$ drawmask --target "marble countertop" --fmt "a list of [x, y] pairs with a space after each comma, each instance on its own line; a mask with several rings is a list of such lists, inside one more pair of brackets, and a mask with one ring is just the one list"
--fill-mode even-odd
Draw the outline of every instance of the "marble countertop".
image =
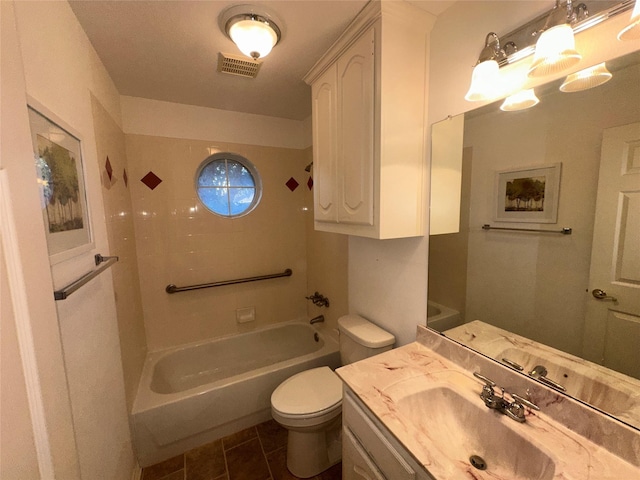
[[[336, 371], [340, 377], [420, 464], [434, 477], [439, 480], [473, 479], [482, 480], [514, 480], [513, 475], [508, 476], [498, 468], [489, 468], [485, 471], [477, 470], [470, 465], [467, 459], [471, 452], [457, 452], [449, 446], [463, 438], [480, 436], [465, 434], [465, 429], [470, 423], [463, 418], [453, 422], [429, 421], [429, 417], [437, 418], [439, 411], [423, 411], [419, 408], [400, 408], [402, 403], [413, 393], [440, 386], [451, 386], [469, 402], [476, 402], [482, 409], [474, 417], [487, 415], [483, 433], [488, 440], [500, 430], [500, 436], [514, 431], [516, 435], [508, 438], [524, 439], [527, 448], [531, 445], [543, 454], [541, 458], [552, 459], [552, 465], [527, 464], [529, 456], [526, 451], [515, 449], [504, 441], [504, 451], [511, 449], [518, 458], [519, 478], [578, 480], [615, 480], [640, 478], [640, 467], [615, 455], [601, 445], [573, 431], [546, 414], [543, 406], [539, 412], [528, 411], [526, 423], [519, 423], [496, 411], [487, 409], [478, 395], [483, 384], [468, 371], [420, 343], [410, 344], [341, 368]], [[501, 452], [488, 453], [493, 457], [494, 465], [499, 463]], [[465, 443], [465, 448], [473, 449], [473, 441]], [[575, 408], [588, 408], [577, 404]]]

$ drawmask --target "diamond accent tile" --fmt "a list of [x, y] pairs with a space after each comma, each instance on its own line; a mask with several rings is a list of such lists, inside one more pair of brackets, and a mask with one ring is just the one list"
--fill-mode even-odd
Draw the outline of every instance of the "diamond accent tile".
[[128, 187], [128, 177], [126, 169], [127, 168], [123, 169], [123, 178], [125, 185], [125, 187]]
[[112, 180], [113, 170], [111, 163], [108, 156], [107, 156], [105, 165], [105, 169], [110, 181]]
[[309, 190], [312, 190], [313, 186], [313, 178], [311, 177], [310, 176], [307, 182], [307, 185]]
[[292, 177], [286, 182], [286, 186], [293, 192], [299, 185], [299, 183]]
[[141, 180], [141, 182], [145, 184], [146, 186], [152, 190], [156, 188], [162, 181], [162, 179], [161, 179], [151, 171], [150, 170]]

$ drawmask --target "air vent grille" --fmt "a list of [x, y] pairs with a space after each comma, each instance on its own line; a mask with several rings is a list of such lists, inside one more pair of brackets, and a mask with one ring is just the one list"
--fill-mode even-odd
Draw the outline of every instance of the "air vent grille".
[[243, 56], [219, 53], [218, 65], [217, 70], [219, 72], [250, 78], [255, 78], [259, 71], [262, 62], [255, 61]]

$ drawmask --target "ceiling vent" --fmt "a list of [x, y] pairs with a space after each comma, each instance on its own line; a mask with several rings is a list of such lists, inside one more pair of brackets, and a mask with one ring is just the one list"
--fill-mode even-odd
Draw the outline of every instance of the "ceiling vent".
[[226, 54], [220, 52], [218, 56], [218, 64], [217, 71], [220, 72], [250, 78], [255, 78], [260, 70], [261, 62], [252, 60], [245, 56]]

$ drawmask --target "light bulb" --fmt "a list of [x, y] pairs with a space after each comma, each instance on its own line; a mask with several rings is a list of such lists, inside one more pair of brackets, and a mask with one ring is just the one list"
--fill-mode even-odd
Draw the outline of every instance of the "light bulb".
[[567, 76], [567, 77], [559, 89], [563, 92], [575, 92], [589, 89], [600, 85], [606, 82], [612, 78], [612, 74], [608, 71], [604, 62], [599, 64], [582, 70]]
[[498, 63], [494, 60], [487, 60], [476, 65], [473, 71], [471, 85], [465, 97], [466, 101], [476, 101], [489, 100], [495, 98], [498, 93], [500, 84], [499, 67]]
[[636, 0], [634, 8], [632, 12], [631, 17], [630, 23], [619, 32], [617, 36], [618, 40], [624, 40], [622, 41], [638, 39], [640, 38], [640, 2]]
[[539, 100], [535, 94], [534, 89], [527, 89], [521, 91], [506, 98], [500, 108], [503, 111], [515, 111], [530, 108], [538, 104]]
[[262, 58], [269, 54], [278, 39], [275, 31], [267, 24], [258, 20], [246, 19], [234, 23], [229, 29], [229, 35], [236, 44], [242, 53], [254, 59]]
[[556, 73], [569, 68], [581, 60], [581, 55], [575, 50], [575, 40], [572, 28], [567, 24], [561, 24], [553, 27], [543, 32], [536, 44], [534, 58], [528, 73], [529, 77], [543, 76]]

